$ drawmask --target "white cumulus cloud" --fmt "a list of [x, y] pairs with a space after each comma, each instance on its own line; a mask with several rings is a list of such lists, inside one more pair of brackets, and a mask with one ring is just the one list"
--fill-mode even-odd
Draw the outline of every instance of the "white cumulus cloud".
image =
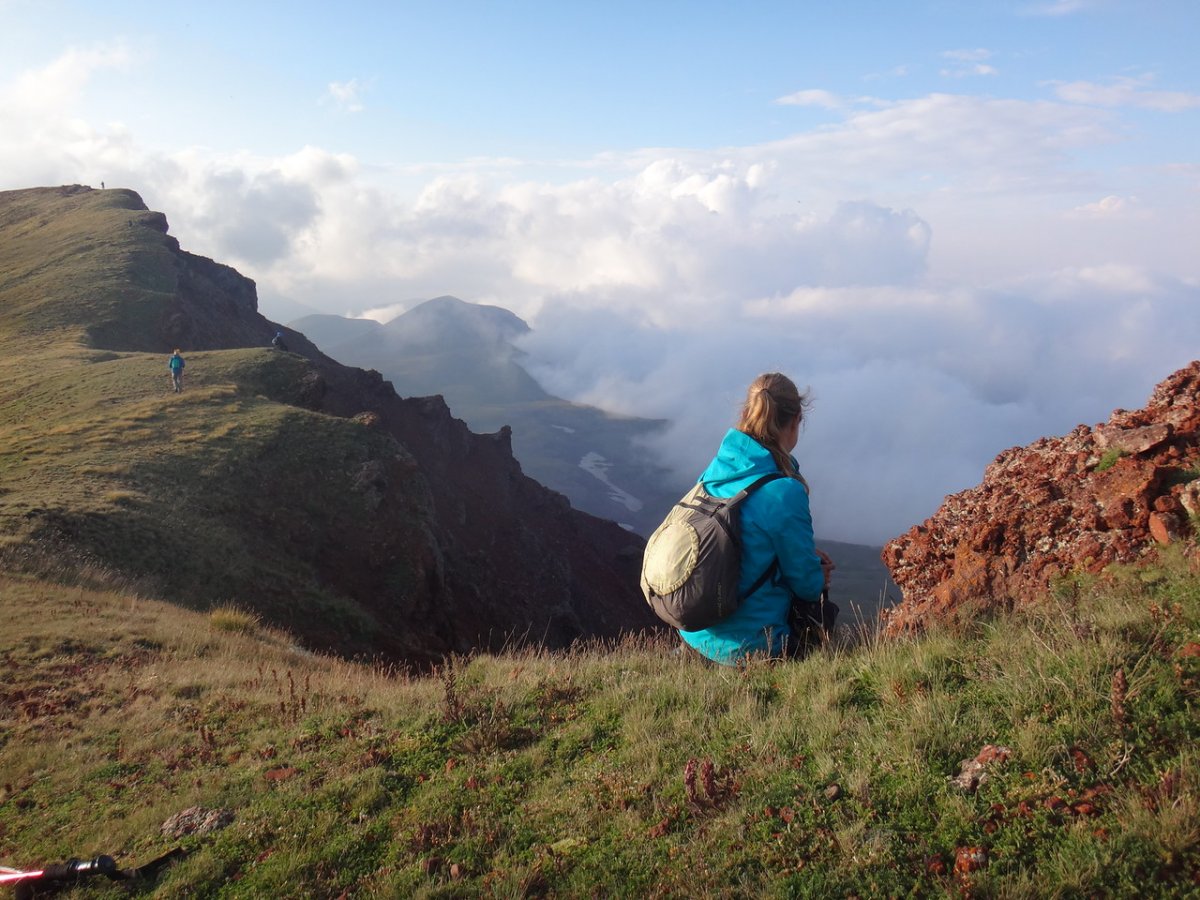
[[[1070, 99], [1035, 101], [945, 93], [831, 107], [835, 121], [767, 143], [741, 147], [645, 149], [545, 165], [538, 176], [528, 160], [474, 160], [395, 172], [313, 145], [275, 156], [149, 147], [125, 127], [95, 126], [76, 109], [90, 78], [127, 62], [120, 49], [71, 54], [0, 87], [0, 188], [92, 181], [100, 160], [109, 183], [136, 187], [151, 207], [164, 211], [184, 248], [233, 264], [257, 281], [265, 313], [286, 322], [308, 310], [389, 318], [419, 299], [445, 294], [510, 308], [535, 328], [526, 343], [531, 367], [550, 391], [620, 412], [671, 419], [670, 431], [648, 449], [693, 479], [733, 419], [745, 385], [761, 371], [781, 370], [813, 389], [816, 403], [798, 449], [825, 537], [883, 541], [932, 513], [945, 493], [975, 484], [989, 459], [1006, 447], [1103, 419], [1114, 406], [1140, 406], [1154, 383], [1191, 358], [1200, 342], [1200, 282], [1193, 255], [1181, 250], [1159, 269], [1146, 260], [1187, 232], [1198, 171], [1186, 161], [1167, 170], [1181, 187], [1168, 201], [1089, 168], [1081, 159], [1123, 135], [1118, 106]], [[38, 89], [58, 98], [53, 108], [28, 101]], [[964, 65], [985, 65], [985, 58], [954, 58]]]
[[132, 63], [131, 53], [125, 44], [118, 42], [79, 48], [70, 48], [45, 66], [22, 73], [11, 83], [0, 88], [0, 105], [7, 115], [22, 113], [44, 116], [47, 110], [72, 109], [76, 107], [88, 82], [97, 72], [107, 69], [128, 69]]
[[129, 70], [133, 65], [130, 52], [123, 43], [69, 49], [47, 65], [20, 73], [9, 83], [0, 85], [0, 162], [4, 181], [14, 187], [77, 181], [97, 184], [107, 173], [118, 178], [129, 170], [129, 161], [137, 152], [130, 134], [120, 122], [96, 127], [83, 114], [86, 90], [90, 82], [101, 72]]

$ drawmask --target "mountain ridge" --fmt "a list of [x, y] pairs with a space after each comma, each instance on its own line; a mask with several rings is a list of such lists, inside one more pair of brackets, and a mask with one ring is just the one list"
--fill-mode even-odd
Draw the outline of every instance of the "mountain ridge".
[[[99, 572], [152, 583], [166, 595], [200, 608], [231, 600], [256, 610], [312, 645], [421, 662], [526, 636], [552, 646], [654, 626], [635, 584], [640, 538], [571, 508], [565, 498], [526, 477], [512, 456], [509, 433], [475, 434], [437, 398], [402, 398], [376, 373], [345, 367], [326, 356], [298, 332], [277, 326], [258, 314], [255, 284], [226, 265], [181, 250], [162, 214], [149, 211], [134, 192], [69, 186], [0, 193], [0, 367], [9, 386], [0, 412], [0, 553], [12, 565], [64, 573]], [[188, 360], [183, 394], [168, 395], [164, 355], [179, 346]], [[284, 330], [290, 353], [273, 352], [266, 346], [276, 330]]]

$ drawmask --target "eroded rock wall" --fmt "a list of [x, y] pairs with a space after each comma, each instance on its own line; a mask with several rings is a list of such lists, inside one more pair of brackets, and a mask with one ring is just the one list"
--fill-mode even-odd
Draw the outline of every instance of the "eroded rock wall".
[[1200, 514], [1200, 360], [1162, 381], [1143, 410], [1115, 410], [1107, 423], [1090, 428], [1082, 425], [1063, 437], [1047, 438], [1001, 453], [986, 470], [981, 485], [948, 497], [934, 516], [888, 543], [882, 558], [904, 593], [904, 601], [891, 611], [887, 627], [892, 634], [917, 629], [927, 621], [990, 607], [1020, 605], [1044, 595], [1055, 577], [1075, 571], [1098, 572], [1111, 563], [1133, 561], [1153, 547], [1190, 536], [1194, 517]]

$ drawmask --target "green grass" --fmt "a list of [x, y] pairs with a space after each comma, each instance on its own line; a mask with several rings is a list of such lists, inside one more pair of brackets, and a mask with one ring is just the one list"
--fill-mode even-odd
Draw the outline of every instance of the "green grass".
[[[423, 576], [419, 561], [427, 556], [428, 490], [401, 447], [388, 436], [345, 419], [321, 415], [303, 407], [316, 373], [302, 357], [259, 349], [187, 351], [184, 393], [173, 394], [161, 342], [178, 296], [178, 267], [168, 239], [130, 191], [40, 189], [0, 194], [0, 492], [0, 567], [68, 580], [136, 579], [145, 590], [200, 610], [234, 604], [288, 628], [303, 640], [349, 653], [410, 651], [396, 619]], [[409, 552], [392, 553], [381, 569], [358, 564], [382, 528]], [[318, 577], [342, 565], [377, 579], [339, 592], [318, 586], [337, 579]], [[390, 490], [388, 509], [380, 515], [378, 495], [361, 473], [383, 470]]]
[[[98, 362], [78, 362], [47, 372], [0, 408], [0, 550], [12, 566], [70, 557], [73, 563], [95, 559], [127, 576], [147, 578], [155, 591], [196, 607], [238, 602], [303, 633], [305, 620], [324, 629], [332, 645], [365, 647], [377, 625], [351, 600], [314, 589], [313, 567], [328, 564], [339, 543], [326, 535], [367, 542], [370, 536], [356, 537], [368, 518], [370, 496], [355, 488], [355, 477], [369, 462], [400, 459], [404, 452], [388, 437], [343, 419], [318, 414], [290, 405], [307, 369], [300, 358], [257, 349], [190, 353], [185, 392], [172, 394], [162, 355], [118, 354]], [[427, 499], [414, 487], [406, 510], [397, 510], [396, 528], [417, 528]], [[391, 582], [403, 593], [406, 560], [398, 560]]]
[[[1200, 870], [1200, 789], [1195, 748], [1200, 732], [1200, 578], [1182, 552], [1158, 563], [1059, 586], [1053, 598], [999, 618], [899, 642], [863, 637], [794, 663], [715, 668], [663, 641], [581, 646], [568, 653], [525, 652], [455, 659], [426, 678], [304, 653], [277, 629], [226, 627], [224, 612], [203, 616], [126, 591], [67, 590], [35, 579], [4, 579], [1, 653], [7, 665], [0, 703], [0, 864], [29, 865], [106, 851], [131, 864], [170, 849], [158, 828], [172, 814], [192, 805], [233, 809], [234, 824], [206, 837], [182, 838], [191, 855], [147, 891], [163, 896], [700, 896], [1179, 896], [1196, 894]], [[988, 743], [1012, 750], [973, 794], [948, 781]], [[956, 854], [979, 847], [987, 862], [975, 871], [955, 873]]]
[[[193, 805], [233, 810], [234, 824], [209, 836], [180, 838], [190, 858], [140, 893], [167, 896], [928, 896], [1174, 896], [1200, 893], [1196, 707], [1200, 670], [1200, 580], [1182, 552], [1160, 564], [1060, 583], [1050, 600], [1006, 616], [891, 643], [867, 636], [793, 664], [714, 668], [662, 641], [580, 646], [567, 654], [525, 652], [457, 659], [427, 677], [310, 654], [300, 642], [368, 651], [385, 638], [400, 657], [405, 596], [419, 572], [412, 558], [392, 561], [358, 596], [380, 598], [376, 609], [314, 587], [319, 568], [347, 564], [383, 528], [421, 557], [427, 493], [398, 445], [376, 431], [302, 408], [310, 371], [301, 358], [257, 349], [189, 352], [184, 394], [170, 393], [164, 353], [150, 351], [175, 284], [167, 247], [126, 192], [7, 192], [0, 216], [0, 587], [0, 864], [24, 866], [109, 852], [128, 865], [159, 855], [177, 841], [159, 833], [167, 817]], [[1011, 748], [975, 794], [948, 781], [987, 744]], [[377, 464], [387, 467], [396, 508], [377, 512], [357, 475]], [[956, 874], [956, 855], [973, 847], [982, 866]], [[76, 207], [71, 217], [46, 215], [46, 197]], [[126, 895], [102, 884], [89, 895]]]
[[1100, 458], [1096, 466], [1096, 471], [1105, 471], [1111, 468], [1120, 459], [1128, 455], [1127, 451], [1114, 447], [1106, 451]]

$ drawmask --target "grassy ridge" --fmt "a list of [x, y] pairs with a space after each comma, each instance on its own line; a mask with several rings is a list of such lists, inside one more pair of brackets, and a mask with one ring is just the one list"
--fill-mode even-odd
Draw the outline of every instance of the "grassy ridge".
[[[1117, 572], [1103, 582], [1067, 583], [1046, 604], [956, 633], [936, 632], [908, 641], [830, 647], [799, 663], [718, 669], [660, 643], [581, 647], [568, 654], [524, 653], [462, 659], [425, 678], [311, 656], [237, 609], [201, 615], [119, 591], [66, 589], [20, 578], [1, 581], [5, 675], [0, 706], [0, 863], [21, 865], [107, 851], [133, 863], [171, 846], [157, 831], [165, 818], [191, 805], [233, 810], [233, 825], [205, 837], [183, 838], [192, 855], [152, 889], [160, 896], [840, 896], [969, 894], [973, 896], [1174, 896], [1200, 893], [1200, 787], [1195, 748], [1200, 732], [1200, 576], [1180, 554], [1152, 567]], [[987, 744], [1008, 748], [974, 793], [948, 781]]]
[[[162, 215], [146, 211], [134, 193], [71, 187], [5, 192], [0, 197], [0, 501], [0, 566], [54, 574], [96, 561], [138, 580], [151, 593], [201, 608], [230, 601], [252, 607], [320, 646], [405, 653], [408, 649], [403, 633], [379, 642], [380, 622], [402, 607], [420, 577], [412, 560], [399, 552], [380, 571], [381, 584], [359, 585], [359, 596], [377, 597], [377, 610], [367, 610], [348, 595], [353, 579], [314, 576], [359, 566], [350, 548], [371, 552], [373, 535], [385, 530], [419, 556], [427, 551], [428, 492], [395, 440], [352, 422], [303, 409], [316, 375], [304, 358], [258, 348], [186, 353], [185, 392], [172, 394], [164, 353], [116, 352], [99, 348], [161, 349], [163, 324], [177, 298], [182, 263]], [[379, 500], [365, 471], [382, 472], [390, 492], [386, 515], [374, 515]]]
[[[56, 344], [84, 342], [94, 333], [118, 333], [125, 337], [142, 335], [144, 340], [131, 346], [147, 347], [146, 336], [155, 334], [161, 302], [176, 289], [175, 269], [162, 233], [166, 226], [162, 215], [147, 211], [135, 193], [125, 190], [98, 191], [69, 187], [6, 192], [0, 208], [0, 232], [4, 240], [4, 255], [0, 263], [0, 343], [14, 341], [25, 350], [41, 350]], [[20, 372], [7, 360], [0, 362], [5, 374]]]
[[[342, 534], [367, 517], [369, 497], [353, 488], [354, 475], [369, 461], [395, 459], [404, 453], [390, 439], [355, 423], [293, 407], [307, 371], [304, 359], [260, 349], [190, 353], [183, 394], [171, 394], [165, 356], [103, 353], [78, 349], [56, 355], [25, 356], [27, 368], [41, 373], [0, 405], [0, 548], [13, 563], [40, 555], [101, 559], [127, 573], [151, 578], [154, 592], [200, 606], [232, 601], [254, 607], [298, 628], [320, 613], [330, 643], [363, 641], [374, 626], [353, 604], [316, 587], [311, 567], [320, 557], [321, 534], [340, 528]], [[426, 500], [415, 490], [410, 505], [419, 512]]]

